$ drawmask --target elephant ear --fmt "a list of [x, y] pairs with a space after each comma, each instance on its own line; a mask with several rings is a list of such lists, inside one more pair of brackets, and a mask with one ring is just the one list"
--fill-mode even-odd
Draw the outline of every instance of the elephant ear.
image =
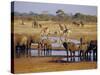
[[67, 42], [63, 42], [63, 47], [67, 50], [68, 49], [68, 45]]
[[26, 36], [22, 36], [20, 43], [21, 45], [24, 44], [26, 45], [27, 44], [27, 40], [28, 40]]

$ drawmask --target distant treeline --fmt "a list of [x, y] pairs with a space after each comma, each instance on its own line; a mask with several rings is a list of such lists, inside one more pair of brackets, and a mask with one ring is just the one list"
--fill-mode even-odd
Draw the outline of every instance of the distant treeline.
[[56, 10], [58, 11], [54, 13], [56, 13], [56, 15], [46, 13], [38, 14], [33, 12], [25, 13], [13, 12], [11, 13], [15, 20], [22, 19], [30, 21], [34, 20], [39, 21], [61, 21], [64, 22], [62, 21], [67, 22], [78, 21], [82, 21], [88, 23], [88, 22], [97, 23], [97, 16], [83, 14], [81, 13], [75, 13], [74, 15], [72, 14], [68, 14], [66, 13], [62, 10]]

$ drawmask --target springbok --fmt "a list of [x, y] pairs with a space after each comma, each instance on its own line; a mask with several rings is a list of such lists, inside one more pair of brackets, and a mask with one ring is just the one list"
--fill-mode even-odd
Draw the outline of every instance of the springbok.
[[36, 20], [32, 21], [32, 28], [35, 27], [33, 28], [38, 28], [38, 24]]
[[73, 21], [72, 24], [76, 26], [79, 26], [80, 24], [80, 23]]
[[50, 40], [44, 39], [38, 43], [38, 56], [44, 56], [42, 55], [47, 56], [51, 56], [52, 45], [51, 44], [49, 41]]
[[50, 31], [48, 27], [44, 27], [46, 28], [42, 28], [41, 32], [40, 30], [40, 35], [42, 36], [46, 36], [44, 37], [48, 38], [48, 35]]
[[74, 21], [73, 20], [72, 24], [79, 27], [80, 26], [82, 26], [83, 28], [84, 24], [83, 21], [78, 22]]
[[64, 27], [60, 24], [59, 23], [60, 30], [59, 31], [60, 37], [63, 36], [67, 42], [69, 36], [71, 32], [71, 29], [70, 31], [66, 25], [64, 25]]

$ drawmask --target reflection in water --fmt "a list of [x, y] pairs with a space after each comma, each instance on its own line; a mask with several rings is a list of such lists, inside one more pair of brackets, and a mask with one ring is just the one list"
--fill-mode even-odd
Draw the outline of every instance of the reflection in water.
[[[67, 61], [71, 61], [75, 62], [84, 61], [83, 57], [84, 56], [80, 57], [79, 58], [78, 51], [75, 52], [75, 57], [70, 57], [70, 51], [68, 51], [68, 55], [69, 57], [68, 58], [66, 57], [67, 55], [65, 50], [59, 50], [61, 51], [57, 50], [52, 50], [52, 52], [51, 56], [66, 56], [64, 57], [60, 60]], [[89, 52], [87, 56], [88, 56], [86, 59], [86, 61], [96, 61], [96, 53], [94, 57], [93, 56], [93, 52], [92, 50], [90, 55]], [[38, 50], [31, 50], [31, 56], [38, 56]], [[45, 56], [43, 54], [44, 52], [42, 50], [42, 55], [40, 56]]]
[[[56, 55], [61, 56], [66, 56], [66, 50], [52, 50], [52, 55], [55, 56], [55, 55], [58, 56]], [[31, 56], [38, 56], [38, 50], [31, 50]], [[75, 55], [78, 56], [78, 51], [77, 52], [76, 50]], [[68, 55], [71, 55], [70, 52], [71, 51], [68, 51]], [[43, 52], [43, 51], [42, 50], [42, 52]], [[42, 53], [42, 55], [43, 55], [43, 54]], [[92, 53], [92, 55], [93, 55], [93, 54]]]
[[62, 60], [67, 61], [73, 61], [77, 62], [81, 60], [80, 59], [79, 57], [72, 58], [74, 57], [71, 58], [70, 56], [67, 60], [67, 58], [63, 58]]

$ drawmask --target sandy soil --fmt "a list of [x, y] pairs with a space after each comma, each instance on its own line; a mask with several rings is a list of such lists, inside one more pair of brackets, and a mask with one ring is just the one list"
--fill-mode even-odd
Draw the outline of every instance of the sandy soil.
[[50, 71], [48, 72], [53, 71], [64, 71], [73, 70], [77, 70], [92, 69], [96, 69], [97, 67], [97, 63], [95, 62], [84, 62], [86, 61], [82, 62], [72, 62], [68, 63], [70, 62], [65, 63], [55, 62], [51, 62], [53, 59], [53, 57], [37, 57], [25, 58], [21, 57], [23, 58], [18, 58], [14, 59], [15, 64], [14, 62], [15, 65], [14, 69], [15, 71], [15, 73], [21, 73], [36, 72], [46, 72]]

